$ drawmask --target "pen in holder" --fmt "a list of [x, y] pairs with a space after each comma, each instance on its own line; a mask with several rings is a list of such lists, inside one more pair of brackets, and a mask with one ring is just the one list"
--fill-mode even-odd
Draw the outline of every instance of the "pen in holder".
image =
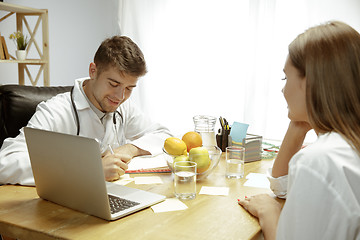
[[245, 163], [254, 161], [261, 160], [262, 144], [262, 136], [260, 136], [252, 134], [246, 134], [246, 136], [241, 143], [233, 141], [230, 135], [228, 135], [228, 146], [238, 146], [245, 147]]
[[231, 128], [227, 129], [219, 129], [219, 133], [216, 136], [217, 145], [224, 153], [226, 150], [227, 145], [228, 147], [228, 139], [230, 132], [230, 130]]
[[228, 146], [228, 139], [230, 132], [231, 128], [227, 120], [224, 118], [220, 116], [219, 118], [221, 129], [219, 129], [218, 133], [216, 136], [216, 141], [219, 148], [224, 152], [226, 151], [226, 147]]

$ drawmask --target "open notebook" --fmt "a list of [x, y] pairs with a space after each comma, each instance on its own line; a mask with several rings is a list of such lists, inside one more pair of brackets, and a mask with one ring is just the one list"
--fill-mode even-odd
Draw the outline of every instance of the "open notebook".
[[126, 173], [171, 173], [171, 171], [167, 164], [166, 160], [165, 159], [164, 153], [154, 156], [141, 156], [133, 158], [129, 164]]

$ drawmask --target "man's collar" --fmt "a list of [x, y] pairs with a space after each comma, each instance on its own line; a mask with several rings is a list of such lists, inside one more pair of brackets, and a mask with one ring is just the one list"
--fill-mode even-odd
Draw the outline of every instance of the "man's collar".
[[78, 78], [80, 79], [76, 79], [75, 82], [73, 92], [73, 99], [76, 105], [77, 110], [82, 110], [90, 107], [89, 103], [88, 103], [86, 95], [85, 96], [81, 89], [82, 87], [82, 85], [85, 80], [89, 80], [89, 78]]

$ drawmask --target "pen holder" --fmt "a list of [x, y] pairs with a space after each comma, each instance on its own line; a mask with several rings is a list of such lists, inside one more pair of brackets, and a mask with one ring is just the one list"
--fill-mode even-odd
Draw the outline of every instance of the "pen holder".
[[226, 147], [228, 147], [228, 140], [231, 128], [231, 127], [227, 130], [223, 130], [222, 132], [219, 128], [219, 132], [216, 136], [216, 139], [217, 145], [222, 151], [223, 152], [227, 151], [226, 150]]
[[228, 137], [228, 146], [235, 146], [245, 147], [245, 163], [248, 162], [256, 161], [261, 160], [262, 144], [262, 136], [260, 136], [252, 134], [246, 134], [246, 136], [241, 143], [233, 141], [230, 135]]

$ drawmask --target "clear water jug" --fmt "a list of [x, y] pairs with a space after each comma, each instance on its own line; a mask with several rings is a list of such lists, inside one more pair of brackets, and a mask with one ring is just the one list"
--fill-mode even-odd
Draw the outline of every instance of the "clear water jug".
[[215, 117], [206, 115], [198, 115], [193, 117], [194, 125], [195, 125], [195, 129], [194, 131], [199, 133], [202, 136], [203, 146], [217, 146], [216, 141], [215, 127], [216, 119]]

